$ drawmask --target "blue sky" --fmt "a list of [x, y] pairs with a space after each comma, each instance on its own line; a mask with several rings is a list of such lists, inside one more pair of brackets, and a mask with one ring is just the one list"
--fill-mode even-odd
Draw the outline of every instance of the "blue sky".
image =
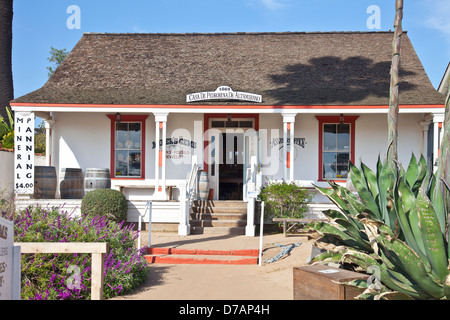
[[[102, 0], [14, 0], [13, 43], [13, 70], [15, 98], [40, 88], [48, 80], [46, 67], [51, 65], [47, 60], [51, 46], [60, 49], [65, 48], [70, 51], [82, 36], [83, 32], [157, 33], [226, 32], [270, 32], [295, 31], [386, 31], [393, 27], [395, 8], [395, 0], [227, 0], [223, 1], [207, 0], [130, 0], [126, 1]], [[406, 30], [433, 84], [437, 89], [450, 59], [450, 0], [413, 0], [405, 2], [403, 28]], [[81, 29], [68, 29], [67, 22], [73, 13], [66, 13], [70, 5], [77, 5], [80, 9]], [[377, 6], [380, 10], [379, 21], [380, 29], [369, 29], [367, 22], [375, 12], [366, 10], [371, 6]]]

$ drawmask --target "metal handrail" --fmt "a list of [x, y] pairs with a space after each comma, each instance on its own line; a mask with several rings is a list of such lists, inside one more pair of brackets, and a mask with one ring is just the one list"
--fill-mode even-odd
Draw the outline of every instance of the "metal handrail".
[[147, 201], [145, 209], [143, 215], [140, 214], [140, 211], [138, 211], [139, 213], [139, 218], [138, 227], [139, 231], [138, 240], [138, 250], [140, 247], [141, 242], [142, 224], [142, 219], [146, 214], [148, 210], [149, 212], [149, 224], [148, 229], [149, 233], [148, 238], [148, 247], [150, 247], [151, 243], [151, 226], [152, 206], [152, 201]]

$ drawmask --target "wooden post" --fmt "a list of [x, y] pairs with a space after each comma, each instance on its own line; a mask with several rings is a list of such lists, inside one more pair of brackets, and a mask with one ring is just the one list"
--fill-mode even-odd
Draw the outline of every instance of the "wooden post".
[[105, 242], [105, 243], [47, 243], [44, 242], [40, 243], [30, 243], [22, 242], [13, 244], [20, 247], [21, 253], [33, 253], [31, 254], [40, 253], [92, 253], [91, 276], [91, 300], [103, 300], [104, 268], [104, 255], [109, 251], [109, 244]]
[[92, 253], [91, 284], [91, 300], [103, 300], [103, 294], [104, 272], [104, 257], [105, 253]]

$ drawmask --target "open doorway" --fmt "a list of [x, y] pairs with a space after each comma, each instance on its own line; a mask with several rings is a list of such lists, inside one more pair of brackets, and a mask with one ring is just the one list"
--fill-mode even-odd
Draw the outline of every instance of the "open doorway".
[[222, 160], [219, 166], [219, 200], [243, 200], [243, 141], [244, 134], [236, 132], [230, 133], [223, 132], [222, 135]]
[[210, 186], [213, 192], [213, 199], [218, 200], [243, 200], [245, 161], [246, 157], [244, 145], [245, 133], [250, 129], [255, 130], [255, 117], [242, 118], [224, 115], [221, 117], [208, 117], [209, 139], [210, 148], [209, 151], [208, 173]]

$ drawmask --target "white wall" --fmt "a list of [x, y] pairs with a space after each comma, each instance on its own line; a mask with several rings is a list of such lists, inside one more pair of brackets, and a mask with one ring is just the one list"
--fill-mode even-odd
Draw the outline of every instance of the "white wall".
[[[57, 113], [55, 118], [53, 163], [59, 172], [60, 168], [71, 167], [86, 169], [91, 167], [110, 168], [110, 119], [103, 113]], [[197, 142], [197, 148], [193, 149], [189, 147], [184, 148], [191, 153], [181, 160], [166, 159], [166, 171], [167, 185], [173, 184], [184, 179], [191, 166], [191, 155], [196, 154], [201, 165], [203, 161], [203, 114], [169, 114], [167, 125], [167, 138], [183, 138]], [[295, 145], [295, 167], [294, 172], [295, 180], [302, 182], [306, 185], [317, 182], [318, 176], [318, 158], [319, 154], [318, 145], [318, 121], [313, 114], [300, 114], [296, 116], [294, 138], [305, 138], [305, 148]], [[355, 164], [359, 166], [361, 160], [374, 170], [378, 156], [384, 157], [386, 149], [387, 137], [387, 114], [362, 114], [356, 121], [356, 137]], [[284, 175], [283, 163], [278, 158], [282, 144], [273, 145], [273, 138], [277, 137], [282, 138], [282, 116], [278, 114], [260, 114], [260, 128], [263, 149], [261, 158], [263, 174], [270, 179], [281, 179]], [[423, 142], [422, 131], [419, 123], [423, 118], [424, 114], [399, 114], [399, 157], [404, 166], [408, 165], [412, 152], [419, 158]], [[149, 114], [146, 123], [146, 156], [145, 161], [146, 169], [145, 184], [152, 184], [155, 174], [155, 150], [153, 146], [155, 134], [155, 119], [153, 114]], [[139, 197], [148, 197], [148, 190], [136, 190], [131, 192]], [[175, 190], [175, 198], [179, 191]]]
[[[373, 170], [376, 170], [376, 165], [379, 154], [381, 159], [385, 159], [388, 137], [388, 132], [387, 115], [383, 114], [373, 114], [371, 115], [361, 115], [356, 121], [356, 136], [355, 165], [359, 166], [361, 161]], [[413, 152], [418, 159], [422, 153], [423, 139], [423, 134], [422, 129], [419, 123], [423, 118], [424, 114], [400, 114], [398, 122], [399, 127], [398, 148], [398, 155], [400, 163], [406, 168], [408, 165]]]
[[[387, 114], [363, 114], [355, 122], [355, 163], [358, 167], [361, 160], [374, 171], [379, 154], [383, 160], [386, 152], [388, 133]], [[314, 114], [297, 114], [295, 124], [294, 138], [305, 138], [305, 148], [295, 145], [294, 175], [295, 179], [302, 181], [307, 185], [311, 182], [316, 182], [318, 178], [319, 152], [318, 147], [319, 143], [318, 138], [318, 121]], [[283, 163], [275, 158], [270, 158], [279, 153], [282, 145], [272, 146], [273, 138], [278, 133], [279, 137], [283, 138], [281, 114], [261, 114], [260, 119], [260, 129], [267, 129], [269, 139], [262, 139], [264, 148], [262, 152], [263, 174], [270, 179], [281, 179], [284, 175]], [[423, 136], [422, 128], [418, 123], [423, 120], [424, 114], [399, 114], [399, 129], [398, 152], [400, 162], [406, 167], [410, 160], [412, 152], [418, 158], [422, 154]]]
[[[4, 150], [0, 150], [0, 199], [6, 199], [14, 197], [14, 152]], [[45, 166], [45, 157], [36, 155], [34, 159], [34, 166]]]
[[54, 146], [52, 164], [56, 167], [58, 174], [61, 168], [110, 168], [110, 120], [105, 114], [93, 113], [58, 113], [54, 116], [55, 120], [55, 124], [53, 132], [54, 136]]

